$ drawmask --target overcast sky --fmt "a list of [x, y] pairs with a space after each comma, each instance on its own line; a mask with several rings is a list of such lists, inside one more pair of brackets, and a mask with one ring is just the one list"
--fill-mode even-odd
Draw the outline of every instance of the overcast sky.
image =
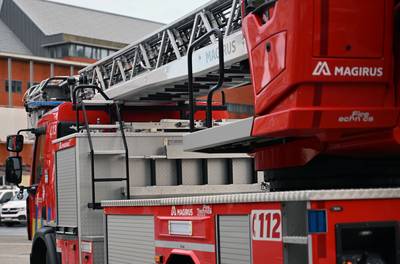
[[210, 1], [208, 0], [136, 0], [50, 0], [52, 1], [99, 10], [134, 17], [152, 20], [164, 23], [168, 23], [179, 18], [200, 6]]

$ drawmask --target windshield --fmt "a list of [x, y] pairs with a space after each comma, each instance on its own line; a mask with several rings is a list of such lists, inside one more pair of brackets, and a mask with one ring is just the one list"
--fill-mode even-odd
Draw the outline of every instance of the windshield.
[[15, 194], [11, 200], [12, 201], [22, 201], [27, 199], [28, 195], [27, 191], [25, 189], [23, 192], [23, 199], [18, 199], [18, 192], [16, 195]]
[[0, 203], [4, 203], [10, 200], [13, 196], [13, 192], [9, 191], [10, 192], [5, 192], [3, 196], [1, 192], [0, 194]]

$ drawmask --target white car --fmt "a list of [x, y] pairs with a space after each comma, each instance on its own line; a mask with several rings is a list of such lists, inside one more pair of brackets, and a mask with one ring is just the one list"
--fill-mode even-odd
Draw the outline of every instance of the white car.
[[28, 194], [25, 190], [22, 199], [18, 199], [18, 196], [16, 195], [8, 202], [3, 205], [1, 212], [0, 219], [1, 217], [1, 222], [8, 226], [11, 226], [15, 224], [26, 224], [27, 220], [26, 205], [26, 201]]
[[[11, 189], [0, 189], [0, 213], [3, 205], [4, 204], [11, 200], [16, 193], [16, 191]], [[1, 216], [0, 218], [0, 224], [1, 222]]]

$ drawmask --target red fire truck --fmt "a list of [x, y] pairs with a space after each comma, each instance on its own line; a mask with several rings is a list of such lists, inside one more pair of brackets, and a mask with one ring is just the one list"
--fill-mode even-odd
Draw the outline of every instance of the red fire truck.
[[[399, 50], [399, 2], [394, 0], [259, 0], [216, 0], [208, 3], [197, 10], [81, 71], [79, 77], [58, 77], [47, 80], [29, 90], [24, 99], [31, 127], [7, 138], [7, 148], [18, 154], [7, 159], [7, 181], [16, 184], [21, 183], [21, 159], [18, 155], [23, 146], [22, 132], [27, 131], [36, 138], [31, 184], [28, 188], [28, 233], [32, 243], [31, 263], [151, 263], [162, 264], [237, 263], [337, 263], [342, 264], [359, 263], [400, 264], [400, 200], [398, 72]], [[218, 100], [213, 97], [223, 87], [232, 89], [252, 82], [255, 98], [254, 117], [237, 121], [227, 120], [224, 92]]]

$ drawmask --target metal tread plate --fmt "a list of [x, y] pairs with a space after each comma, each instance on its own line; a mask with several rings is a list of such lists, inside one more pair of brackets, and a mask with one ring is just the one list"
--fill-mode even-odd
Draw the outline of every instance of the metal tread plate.
[[135, 187], [130, 187], [131, 198], [135, 198], [166, 197], [171, 197], [195, 195], [209, 195], [218, 193], [219, 194], [244, 193], [253, 192], [262, 192], [260, 184], [230, 184], [228, 185], [190, 185], [168, 186], [157, 186]]
[[216, 147], [232, 145], [232, 143], [240, 142], [244, 141], [248, 141], [252, 139], [251, 134], [253, 122], [253, 116], [248, 118], [244, 119], [230, 123], [220, 126], [198, 131], [193, 133], [187, 134], [183, 137], [184, 151], [206, 151], [212, 149]]
[[400, 188], [381, 188], [377, 189], [356, 189], [334, 190], [315, 190], [299, 191], [277, 192], [235, 194], [202, 196], [182, 197], [155, 199], [120, 200], [101, 201], [102, 207], [114, 207], [137, 206], [152, 206], [202, 204], [244, 203], [257, 202], [301, 201], [337, 200], [354, 200], [377, 199], [395, 199], [400, 198]]

